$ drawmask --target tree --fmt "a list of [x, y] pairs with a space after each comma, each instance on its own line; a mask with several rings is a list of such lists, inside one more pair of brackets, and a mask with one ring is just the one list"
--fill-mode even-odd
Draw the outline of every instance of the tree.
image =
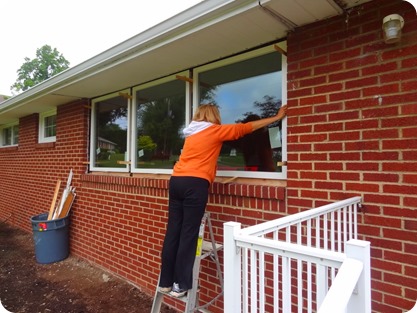
[[49, 45], [45, 45], [36, 50], [36, 57], [32, 60], [25, 56], [25, 63], [17, 70], [18, 77], [15, 83], [11, 87], [12, 90], [18, 91], [25, 91], [36, 85], [61, 72], [68, 68], [70, 63], [64, 57], [56, 48], [52, 49]]

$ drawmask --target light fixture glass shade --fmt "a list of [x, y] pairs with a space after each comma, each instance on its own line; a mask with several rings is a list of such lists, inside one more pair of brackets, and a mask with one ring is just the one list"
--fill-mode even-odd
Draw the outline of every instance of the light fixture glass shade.
[[404, 24], [404, 20], [400, 15], [396, 14], [392, 14], [387, 16], [383, 19], [383, 23], [382, 27], [384, 36], [384, 39], [385, 43], [389, 44], [399, 42], [401, 38], [401, 30]]

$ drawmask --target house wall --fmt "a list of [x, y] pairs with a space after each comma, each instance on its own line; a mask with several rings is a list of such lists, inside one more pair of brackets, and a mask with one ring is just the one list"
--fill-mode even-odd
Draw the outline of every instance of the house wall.
[[[297, 29], [288, 36], [288, 173], [287, 187], [274, 181], [241, 181], [224, 184], [217, 182], [211, 186], [208, 210], [211, 214], [216, 240], [222, 242], [222, 224], [227, 221], [241, 221], [243, 227], [357, 195], [363, 196], [364, 205], [359, 218], [361, 239], [370, 240], [372, 247], [373, 311], [378, 312], [399, 312], [411, 308], [417, 297], [417, 195], [417, 168], [415, 164], [417, 157], [417, 18], [412, 6], [405, 1], [379, 0], [377, 6], [372, 2], [350, 11], [347, 15]], [[34, 114], [20, 119], [19, 146], [0, 149], [0, 221], [5, 221], [31, 232], [30, 217], [48, 211], [57, 179], [65, 183], [70, 167], [74, 170], [73, 184], [78, 192], [72, 211], [71, 220], [71, 253], [94, 263], [131, 282], [150, 295], [154, 293], [159, 271], [160, 253], [167, 217], [167, 195], [168, 177], [164, 175], [138, 175], [87, 172], [87, 157], [89, 117], [88, 103], [80, 101], [60, 106], [57, 112], [57, 143], [37, 144], [38, 116]], [[382, 18], [391, 13], [401, 14], [406, 20], [401, 43], [390, 45], [383, 43], [381, 30]], [[213, 266], [204, 262], [201, 287], [216, 289], [218, 285], [213, 277]], [[222, 301], [218, 301], [211, 309], [215, 312], [222, 312]]]
[[[81, 101], [57, 107], [57, 131], [55, 143], [38, 144], [38, 113], [19, 119], [19, 147], [0, 148], [0, 221], [6, 221], [32, 233], [30, 218], [41, 213], [48, 212], [53, 196], [57, 179], [61, 180], [61, 195], [71, 167], [75, 173], [71, 184], [76, 188], [77, 196], [71, 211], [70, 240], [70, 253], [89, 261], [131, 282], [150, 295], [154, 293], [159, 273], [160, 255], [167, 219], [168, 176], [112, 173], [88, 173], [87, 157], [89, 126], [89, 103]], [[216, 181], [210, 188], [208, 210], [210, 214], [217, 243], [222, 241], [223, 222], [238, 221], [245, 226], [286, 216], [285, 197], [285, 188], [276, 184], [265, 183], [251, 184], [241, 183], [225, 184]], [[203, 260], [201, 288], [219, 291], [219, 285], [213, 263]], [[221, 299], [211, 308], [213, 312], [222, 312], [223, 305]], [[211, 300], [207, 296], [201, 295], [201, 301]]]
[[[417, 297], [417, 72], [417, 18], [415, 9], [406, 1], [383, 0], [362, 5], [350, 11], [348, 15], [298, 29], [288, 37], [288, 103], [289, 107], [288, 128], [288, 163], [287, 204], [289, 213], [358, 195], [362, 196], [364, 204], [360, 215], [359, 237], [371, 242], [372, 266], [373, 308], [374, 312], [402, 312], [411, 308]], [[387, 45], [383, 42], [381, 29], [383, 17], [395, 13], [402, 15], [405, 21], [401, 43]]]
[[88, 110], [83, 102], [75, 102], [58, 108], [57, 113], [57, 128], [56, 135], [57, 141], [53, 143], [38, 143], [38, 136], [39, 118], [38, 114], [33, 114], [20, 119], [19, 124], [19, 145], [14, 147], [6, 147], [0, 148], [0, 222], [5, 220], [26, 230], [31, 230], [30, 218], [35, 215], [49, 211], [53, 196], [56, 183], [59, 178], [62, 182], [61, 191], [65, 186], [70, 167], [77, 173], [85, 170], [86, 166], [82, 164], [87, 160], [85, 148], [87, 144], [87, 122]]

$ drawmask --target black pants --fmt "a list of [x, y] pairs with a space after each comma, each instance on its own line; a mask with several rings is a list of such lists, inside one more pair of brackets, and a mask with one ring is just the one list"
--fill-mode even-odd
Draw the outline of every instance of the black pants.
[[171, 176], [169, 186], [169, 210], [168, 223], [162, 251], [162, 257], [161, 274], [159, 284], [162, 287], [170, 287], [174, 282], [179, 283], [181, 289], [192, 289], [192, 278], [193, 267], [196, 255], [196, 251], [199, 229], [208, 199], [208, 194], [209, 182], [204, 179], [193, 177], [189, 177]]

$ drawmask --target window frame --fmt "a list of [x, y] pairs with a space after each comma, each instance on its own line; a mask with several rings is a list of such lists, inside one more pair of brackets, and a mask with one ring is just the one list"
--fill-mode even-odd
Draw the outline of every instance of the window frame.
[[[163, 174], [172, 175], [172, 169], [144, 168], [140, 168], [136, 167], [137, 155], [136, 157], [137, 140], [136, 117], [136, 95], [137, 91], [169, 82], [175, 80], [180, 79], [179, 76], [183, 76], [185, 85], [185, 126], [189, 125], [192, 119], [192, 116], [199, 104], [199, 73], [256, 57], [273, 52], [280, 51], [274, 47], [278, 45], [281, 49], [286, 50], [286, 41], [278, 43], [213, 62], [204, 65], [163, 77], [159, 79], [132, 87], [117, 91], [91, 100], [91, 106], [89, 156], [90, 165], [88, 170], [98, 172], [114, 172], [138, 174]], [[95, 166], [95, 152], [97, 143], [95, 142], [97, 117], [95, 113], [96, 111], [96, 103], [112, 97], [118, 96], [123, 93], [129, 95], [127, 106], [127, 132], [126, 155], [128, 159], [124, 167], [99, 167]], [[263, 172], [241, 171], [227, 171], [221, 170], [217, 171], [217, 176], [222, 177], [230, 177], [260, 179], [287, 180], [287, 167], [284, 165], [281, 172]], [[284, 105], [287, 101], [287, 60], [285, 55], [281, 53], [282, 99]], [[287, 160], [287, 118], [282, 119], [282, 162], [285, 164]]]
[[[199, 94], [199, 74], [203, 72], [249, 59], [266, 54], [278, 51], [272, 46], [268, 46], [263, 48], [258, 49], [232, 57], [198, 67], [193, 69], [193, 76], [195, 83], [193, 86], [193, 111], [195, 112], [199, 104], [200, 95]], [[223, 177], [236, 177], [262, 179], [268, 179], [287, 180], [287, 167], [286, 165], [282, 167], [282, 172], [264, 172], [242, 171], [230, 171], [218, 170], [216, 175]], [[282, 104], [287, 103], [287, 59], [285, 55], [281, 53], [282, 89]], [[282, 137], [282, 163], [287, 162], [287, 118], [282, 119], [282, 127], [281, 131]], [[275, 44], [286, 51], [286, 42], [282, 42]]]
[[47, 137], [45, 135], [45, 120], [47, 117], [56, 116], [57, 118], [57, 110], [56, 108], [51, 110], [39, 113], [39, 121], [38, 142], [41, 143], [45, 143], [56, 142], [57, 119], [55, 119], [55, 136], [51, 136]]
[[[0, 126], [0, 148], [11, 147], [13, 147], [18, 146], [19, 142], [19, 140], [16, 141], [18, 142], [14, 142], [15, 135], [13, 130], [15, 126], [19, 126], [19, 122], [17, 121], [15, 122], [10, 123]], [[7, 129], [10, 128], [12, 132], [12, 143], [10, 144], [5, 144], [3, 138], [3, 130]]]
[[[173, 169], [144, 168], [140, 168], [136, 167], [137, 157], [136, 153], [137, 145], [137, 137], [136, 124], [135, 122], [137, 117], [136, 102], [136, 97], [137, 91], [169, 82], [174, 81], [179, 79], [178, 76], [185, 77], [187, 80], [190, 79], [190, 71], [185, 71], [178, 73], [160, 79], [137, 86], [132, 89], [133, 99], [131, 107], [131, 117], [130, 132], [131, 138], [131, 153], [130, 153], [131, 171], [133, 173], [156, 174], [172, 174]], [[191, 99], [190, 95], [191, 87], [191, 83], [188, 81], [184, 81], [186, 94], [185, 97], [185, 125], [188, 125], [191, 119], [190, 117]]]
[[130, 130], [132, 124], [131, 115], [132, 108], [132, 104], [131, 89], [125, 89], [119, 91], [96, 98], [92, 99], [91, 104], [91, 112], [90, 143], [89, 147], [90, 151], [89, 156], [89, 171], [106, 172], [115, 172], [130, 173], [130, 167], [129, 160], [125, 160], [127, 162], [124, 167], [99, 167], [95, 166], [95, 154], [97, 143], [95, 141], [96, 135], [97, 117], [95, 113], [96, 111], [96, 103], [123, 94], [127, 94], [127, 130], [126, 155], [130, 160], [130, 147], [131, 143]]

